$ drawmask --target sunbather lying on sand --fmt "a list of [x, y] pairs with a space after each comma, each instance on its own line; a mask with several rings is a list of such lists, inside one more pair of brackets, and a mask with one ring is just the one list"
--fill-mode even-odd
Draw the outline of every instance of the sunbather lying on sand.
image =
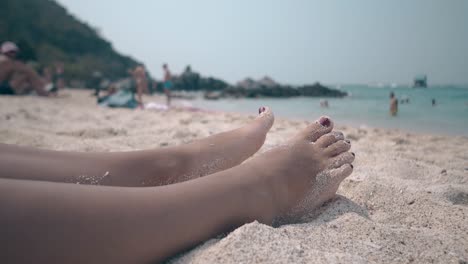
[[333, 197], [341, 181], [352, 173], [354, 154], [349, 152], [350, 142], [345, 140], [342, 133], [333, 131], [333, 123], [328, 117], [322, 117], [299, 132], [282, 146], [259, 155], [244, 163], [244, 161], [258, 151], [274, 121], [273, 113], [267, 108], [261, 107], [258, 118], [243, 127], [181, 146], [132, 152], [96, 153], [62, 152], [0, 144], [0, 248], [4, 248], [0, 262], [5, 263], [148, 263], [152, 261], [160, 261], [221, 233], [255, 220], [267, 224], [279, 224], [297, 221], [305, 213], [315, 209]]

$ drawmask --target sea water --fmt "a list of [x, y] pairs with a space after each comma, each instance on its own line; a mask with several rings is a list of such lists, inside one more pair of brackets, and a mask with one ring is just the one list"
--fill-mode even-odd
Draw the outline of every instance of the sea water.
[[[270, 98], [246, 99], [195, 100], [194, 105], [201, 108], [231, 112], [255, 113], [260, 106], [268, 106], [272, 108], [276, 116], [297, 119], [314, 120], [322, 115], [329, 115], [337, 124], [350, 125], [357, 127], [365, 126], [370, 127], [398, 129], [405, 131], [429, 134], [463, 135], [468, 136], [468, 86], [437, 86], [426, 88], [396, 87], [374, 87], [363, 85], [345, 85], [340, 87], [341, 90], [348, 92], [349, 96], [342, 98], [320, 98], [302, 97], [274, 99]], [[389, 92], [394, 92], [399, 101], [397, 116], [393, 117], [389, 115]], [[328, 100], [329, 108], [320, 108], [320, 100]], [[402, 103], [401, 99], [409, 98], [409, 103]], [[433, 98], [436, 102], [435, 106], [431, 105]]]

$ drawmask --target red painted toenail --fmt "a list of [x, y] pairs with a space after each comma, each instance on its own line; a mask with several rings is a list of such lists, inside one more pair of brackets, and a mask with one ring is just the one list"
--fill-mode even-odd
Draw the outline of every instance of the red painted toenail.
[[266, 109], [266, 108], [262, 106], [263, 107], [260, 107], [258, 111], [259, 111], [259, 114], [263, 113]]
[[323, 126], [327, 127], [330, 126], [330, 121], [329, 119], [325, 117], [322, 117], [319, 119], [319, 123]]

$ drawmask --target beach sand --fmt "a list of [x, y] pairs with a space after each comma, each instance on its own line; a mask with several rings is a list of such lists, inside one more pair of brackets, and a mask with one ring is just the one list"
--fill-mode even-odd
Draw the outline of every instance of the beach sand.
[[[353, 174], [342, 183], [336, 199], [310, 215], [304, 223], [283, 226], [275, 228], [255, 222], [244, 225], [229, 233], [221, 235], [168, 260], [173, 263], [357, 263], [365, 262], [404, 263], [468, 263], [468, 137], [425, 135], [373, 128], [344, 127], [336, 124], [336, 129], [343, 131], [352, 142], [352, 149], [356, 154]], [[256, 114], [257, 109], [252, 109], [252, 116], [228, 113], [196, 112], [178, 109], [164, 112], [120, 109], [109, 109], [97, 107], [90, 91], [66, 91], [67, 97], [61, 98], [14, 97], [0, 97], [0, 142], [59, 150], [84, 151], [125, 151], [172, 146], [185, 143], [243, 125]], [[260, 153], [279, 145], [306, 125], [306, 121], [277, 119]], [[145, 99], [163, 101], [162, 96]], [[319, 117], [311, 115], [310, 122]]]

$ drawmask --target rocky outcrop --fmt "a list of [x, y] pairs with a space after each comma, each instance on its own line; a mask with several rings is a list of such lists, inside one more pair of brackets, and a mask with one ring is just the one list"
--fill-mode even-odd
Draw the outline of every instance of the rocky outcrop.
[[248, 78], [238, 82], [236, 86], [229, 87], [223, 90], [223, 97], [237, 97], [235, 98], [243, 97], [253, 98], [262, 97], [293, 97], [297, 96], [322, 97], [343, 97], [347, 95], [347, 93], [339, 90], [329, 88], [324, 86], [319, 83], [316, 83], [312, 85], [305, 85], [297, 87], [288, 85], [282, 85], [277, 83], [269, 77], [265, 77], [258, 81]]
[[316, 83], [312, 85], [304, 85], [297, 88], [298, 89], [301, 96], [318, 97], [318, 96], [323, 97], [343, 97], [347, 95], [347, 93], [343, 91], [326, 87], [317, 82], [318, 83]]
[[[345, 92], [329, 88], [317, 83], [310, 85], [297, 86], [283, 85], [276, 82], [271, 78], [266, 76], [257, 81], [251, 78], [247, 78], [238, 82], [233, 86], [222, 80], [211, 77], [204, 77], [197, 73], [191, 70], [191, 66], [187, 66], [185, 70], [181, 75], [173, 77], [174, 90], [199, 91], [205, 91], [205, 98], [210, 99], [216, 99], [225, 97], [244, 98], [271, 97], [283, 98], [301, 96], [305, 96], [316, 97], [320, 96], [325, 97], [342, 97], [347, 95]], [[163, 84], [158, 82], [158, 90], [162, 91]]]
[[[172, 79], [173, 85], [173, 90], [196, 91], [221, 91], [229, 87], [229, 84], [223, 80], [212, 77], [202, 77], [199, 73], [192, 71], [190, 65], [186, 67], [186, 68], [182, 74], [177, 76], [174, 75]], [[163, 82], [157, 82], [157, 90], [162, 92], [163, 88]]]

